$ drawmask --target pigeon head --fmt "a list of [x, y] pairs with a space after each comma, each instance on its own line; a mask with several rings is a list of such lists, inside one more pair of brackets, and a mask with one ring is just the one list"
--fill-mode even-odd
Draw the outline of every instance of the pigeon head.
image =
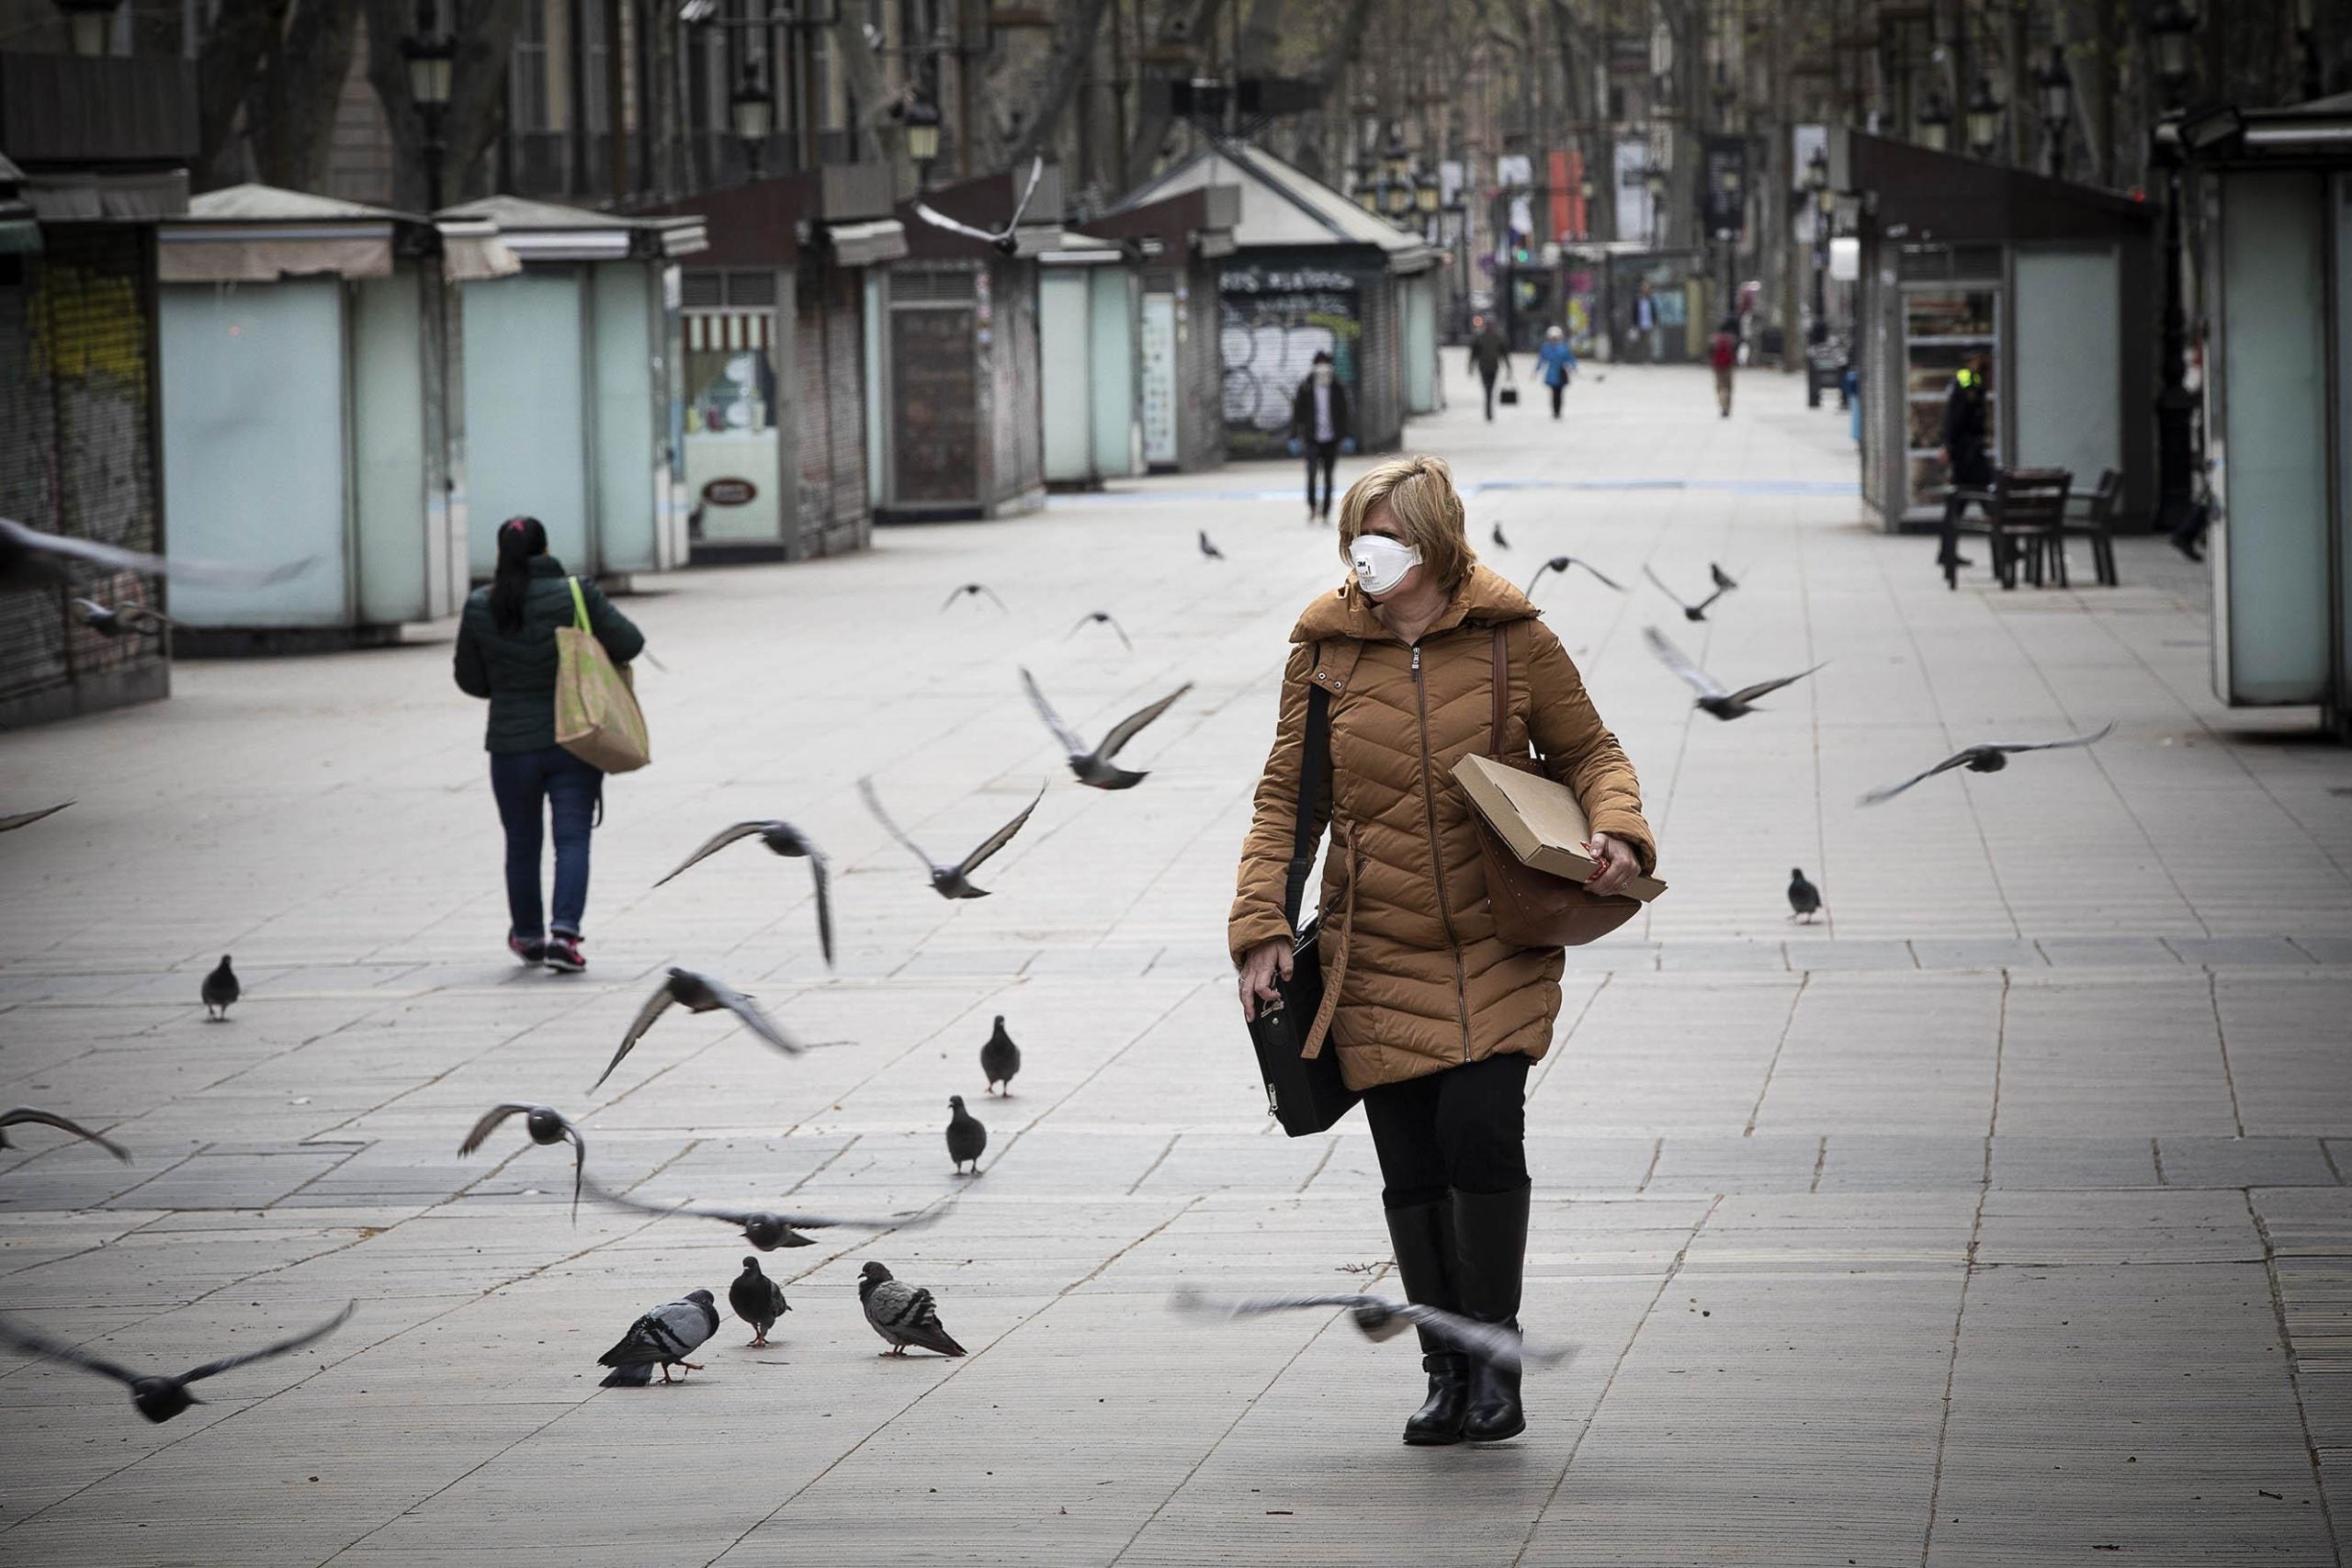
[[688, 977], [688, 972], [681, 966], [673, 965], [668, 968], [667, 973], [672, 980], [683, 980]]
[[868, 1261], [861, 1267], [861, 1283], [877, 1283], [891, 1280], [894, 1276], [887, 1267], [877, 1262]]
[[2001, 772], [2007, 764], [2008, 760], [2007, 754], [1997, 750], [1987, 749], [1974, 753], [1965, 764], [1969, 770], [1983, 773]]
[[1801, 868], [1792, 868], [1792, 876], [1793, 880], [1802, 880], [1804, 874]]
[[965, 1111], [965, 1102], [961, 1095], [950, 1096], [949, 1103], [952, 1110], [959, 1112]]
[[1357, 1326], [1372, 1340], [1380, 1341], [1392, 1337], [1407, 1326], [1405, 1319], [1399, 1316], [1385, 1303], [1369, 1302], [1351, 1309], [1351, 1316]]
[[172, 1419], [192, 1405], [203, 1403], [191, 1394], [183, 1382], [168, 1377], [143, 1377], [132, 1383], [132, 1401], [139, 1413], [150, 1422], [159, 1424]]
[[756, 1257], [746, 1256], [742, 1260], [743, 1269], [749, 1273], [755, 1275], [762, 1273]]
[[782, 1217], [766, 1213], [755, 1213], [746, 1219], [743, 1228], [745, 1238], [759, 1249], [765, 1251], [785, 1247], [813, 1245], [809, 1238], [795, 1233]]
[[699, 1289], [688, 1293], [684, 1299], [698, 1303], [707, 1308], [714, 1306], [715, 1298], [711, 1291]]
[[1005, 1023], [1005, 1015], [994, 1015], [994, 1027], [1001, 1031]]
[[220, 962], [220, 968], [225, 972], [231, 968], [231, 956], [223, 953]]
[[541, 1145], [549, 1145], [561, 1141], [565, 1135], [565, 1125], [560, 1114], [548, 1107], [534, 1107], [527, 1113], [526, 1119], [526, 1131], [535, 1142]]

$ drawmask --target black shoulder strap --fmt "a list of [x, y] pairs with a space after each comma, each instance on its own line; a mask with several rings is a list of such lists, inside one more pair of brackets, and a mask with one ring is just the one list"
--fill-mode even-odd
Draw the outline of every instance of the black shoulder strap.
[[1308, 691], [1295, 816], [1294, 854], [1287, 872], [1283, 905], [1285, 919], [1295, 933], [1299, 929], [1298, 918], [1319, 834], [1313, 829], [1313, 809], [1329, 765], [1329, 693], [1320, 683], [1312, 683]]

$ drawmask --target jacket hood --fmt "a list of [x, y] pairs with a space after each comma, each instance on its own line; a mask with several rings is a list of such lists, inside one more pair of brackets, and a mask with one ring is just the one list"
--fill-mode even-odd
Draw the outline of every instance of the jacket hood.
[[[1475, 566], [1425, 637], [1468, 624], [1490, 626], [1539, 616], [1540, 612], [1519, 589], [1482, 564]], [[1366, 640], [1395, 640], [1394, 635], [1377, 617], [1352, 578], [1313, 600], [1289, 634], [1293, 644], [1346, 637]]]

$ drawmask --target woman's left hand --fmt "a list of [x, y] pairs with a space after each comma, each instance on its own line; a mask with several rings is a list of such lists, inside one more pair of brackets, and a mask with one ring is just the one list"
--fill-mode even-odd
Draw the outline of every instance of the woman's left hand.
[[1595, 833], [1583, 849], [1597, 863], [1597, 869], [1583, 886], [1587, 891], [1598, 897], [1621, 893], [1639, 872], [1638, 855], [1632, 846], [1602, 833]]

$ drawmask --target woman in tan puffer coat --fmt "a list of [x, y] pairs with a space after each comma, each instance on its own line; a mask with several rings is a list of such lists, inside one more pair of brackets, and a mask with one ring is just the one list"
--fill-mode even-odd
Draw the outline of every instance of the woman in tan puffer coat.
[[[1293, 849], [1308, 691], [1328, 692], [1331, 781], [1310, 835], [1333, 834], [1318, 906], [1326, 914], [1318, 950], [1327, 983], [1339, 990], [1328, 1033], [1350, 1088], [1360, 1089], [1384, 1176], [1384, 1204], [1408, 1299], [1516, 1328], [1529, 1207], [1522, 1104], [1528, 1068], [1546, 1052], [1561, 999], [1562, 952], [1515, 948], [1497, 937], [1470, 806], [1452, 779], [1454, 763], [1470, 752], [1525, 760], [1532, 747], [1546, 772], [1576, 791], [1593, 831], [1594, 892], [1613, 893], [1656, 862], [1633, 767], [1597, 714], [1567, 654], [1521, 592], [1476, 562], [1447, 465], [1428, 456], [1387, 462], [1359, 479], [1342, 502], [1339, 540], [1352, 578], [1311, 604], [1292, 632], [1275, 741], [1258, 788], [1227, 934], [1246, 1015], [1276, 997], [1274, 976], [1290, 972], [1292, 936], [1283, 899]], [[1429, 1400], [1406, 1426], [1408, 1444], [1501, 1440], [1524, 1429], [1517, 1373], [1452, 1354], [1424, 1337]], [[1498, 635], [1507, 673], [1504, 735], [1493, 735], [1494, 666]]]

